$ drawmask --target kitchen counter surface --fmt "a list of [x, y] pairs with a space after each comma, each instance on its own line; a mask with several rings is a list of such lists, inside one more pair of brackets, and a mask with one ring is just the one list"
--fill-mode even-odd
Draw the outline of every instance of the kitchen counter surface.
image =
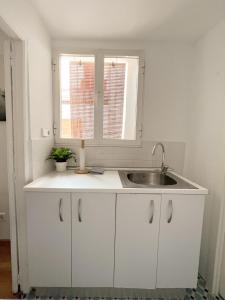
[[123, 187], [117, 170], [105, 170], [104, 174], [75, 174], [74, 170], [70, 170], [61, 173], [57, 172], [52, 172], [44, 176], [39, 178], [28, 184], [24, 188], [25, 192], [31, 191], [48, 192], [103, 192], [126, 193], [155, 193], [188, 194], [208, 194], [208, 190], [195, 183], [194, 183], [187, 179], [174, 172], [170, 172], [173, 174], [184, 180], [195, 187], [192, 189], [185, 189], [163, 188], [125, 188]]

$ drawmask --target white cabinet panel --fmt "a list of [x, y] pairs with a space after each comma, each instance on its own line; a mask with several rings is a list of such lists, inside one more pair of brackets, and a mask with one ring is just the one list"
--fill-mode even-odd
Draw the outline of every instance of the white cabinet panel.
[[155, 288], [156, 282], [157, 257], [160, 211], [161, 195], [145, 194], [120, 194], [117, 196], [116, 215], [116, 234], [115, 257], [115, 276], [114, 283], [115, 287], [152, 289]]
[[27, 224], [28, 246], [29, 270], [29, 282], [30, 286], [53, 287], [62, 287], [71, 286], [71, 206], [70, 193], [54, 193], [26, 192], [27, 208]]
[[116, 199], [116, 194], [106, 193], [74, 193], [26, 192], [27, 206], [27, 226], [29, 270], [29, 286], [56, 287], [112, 287], [149, 289], [160, 288], [191, 288], [196, 286], [198, 269], [201, 235], [204, 204], [204, 195], [184, 195], [172, 194], [168, 195], [152, 194], [118, 194]]
[[204, 203], [204, 196], [200, 195], [171, 195], [162, 195], [160, 230], [159, 241], [158, 260], [157, 283], [157, 288], [191, 288], [196, 287], [198, 271], [200, 247], [201, 238]]
[[114, 252], [115, 226], [115, 194], [99, 193], [74, 193], [72, 196], [72, 287], [113, 287]]

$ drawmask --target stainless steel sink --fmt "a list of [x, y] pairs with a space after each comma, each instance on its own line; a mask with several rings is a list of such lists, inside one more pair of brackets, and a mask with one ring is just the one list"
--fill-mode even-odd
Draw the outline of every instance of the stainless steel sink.
[[134, 173], [128, 173], [127, 176], [128, 180], [132, 182], [137, 184], [150, 185], [172, 185], [177, 184], [177, 181], [167, 175], [163, 174], [162, 174], [159, 172], [138, 172]]
[[151, 170], [145, 171], [138, 171], [134, 170], [130, 171], [124, 170], [126, 171], [119, 171], [119, 173], [123, 187], [128, 188], [161, 188], [184, 189], [196, 189], [196, 187], [192, 186], [192, 185], [171, 173], [163, 174], [162, 175], [161, 170], [155, 169]]

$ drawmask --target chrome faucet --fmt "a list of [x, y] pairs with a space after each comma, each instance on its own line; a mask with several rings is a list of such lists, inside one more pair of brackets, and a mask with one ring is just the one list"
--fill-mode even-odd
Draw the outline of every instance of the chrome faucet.
[[152, 155], [154, 155], [157, 147], [160, 146], [162, 150], [162, 159], [161, 168], [161, 172], [162, 174], [166, 174], [166, 173], [168, 169], [168, 168], [165, 164], [165, 149], [164, 145], [160, 142], [156, 143], [153, 147], [152, 151]]

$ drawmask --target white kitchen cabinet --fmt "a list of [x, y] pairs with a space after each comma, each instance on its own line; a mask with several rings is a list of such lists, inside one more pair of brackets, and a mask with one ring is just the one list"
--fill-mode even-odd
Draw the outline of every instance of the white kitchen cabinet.
[[54, 287], [62, 287], [71, 286], [71, 206], [70, 193], [26, 192], [27, 206], [27, 227], [28, 249], [28, 258], [29, 262], [28, 266], [29, 278], [29, 286]]
[[27, 226], [29, 286], [39, 287], [105, 287], [149, 289], [162, 288], [192, 288], [196, 286], [197, 281], [204, 203], [204, 195], [166, 194], [120, 194], [100, 192], [87, 193], [33, 192], [25, 192], [27, 207]]
[[114, 257], [115, 222], [115, 201], [116, 195], [111, 193], [74, 193], [72, 196], [72, 287], [113, 287]]
[[157, 288], [191, 288], [196, 287], [197, 281], [200, 248], [203, 216], [204, 204], [204, 195], [190, 195], [168, 194], [162, 196], [160, 228], [158, 258], [157, 283]]
[[159, 230], [160, 211], [161, 195], [151, 194], [120, 194], [117, 196], [116, 215], [116, 232], [115, 255], [115, 271], [114, 286], [117, 287], [131, 288], [154, 289], [156, 285], [157, 255]]

